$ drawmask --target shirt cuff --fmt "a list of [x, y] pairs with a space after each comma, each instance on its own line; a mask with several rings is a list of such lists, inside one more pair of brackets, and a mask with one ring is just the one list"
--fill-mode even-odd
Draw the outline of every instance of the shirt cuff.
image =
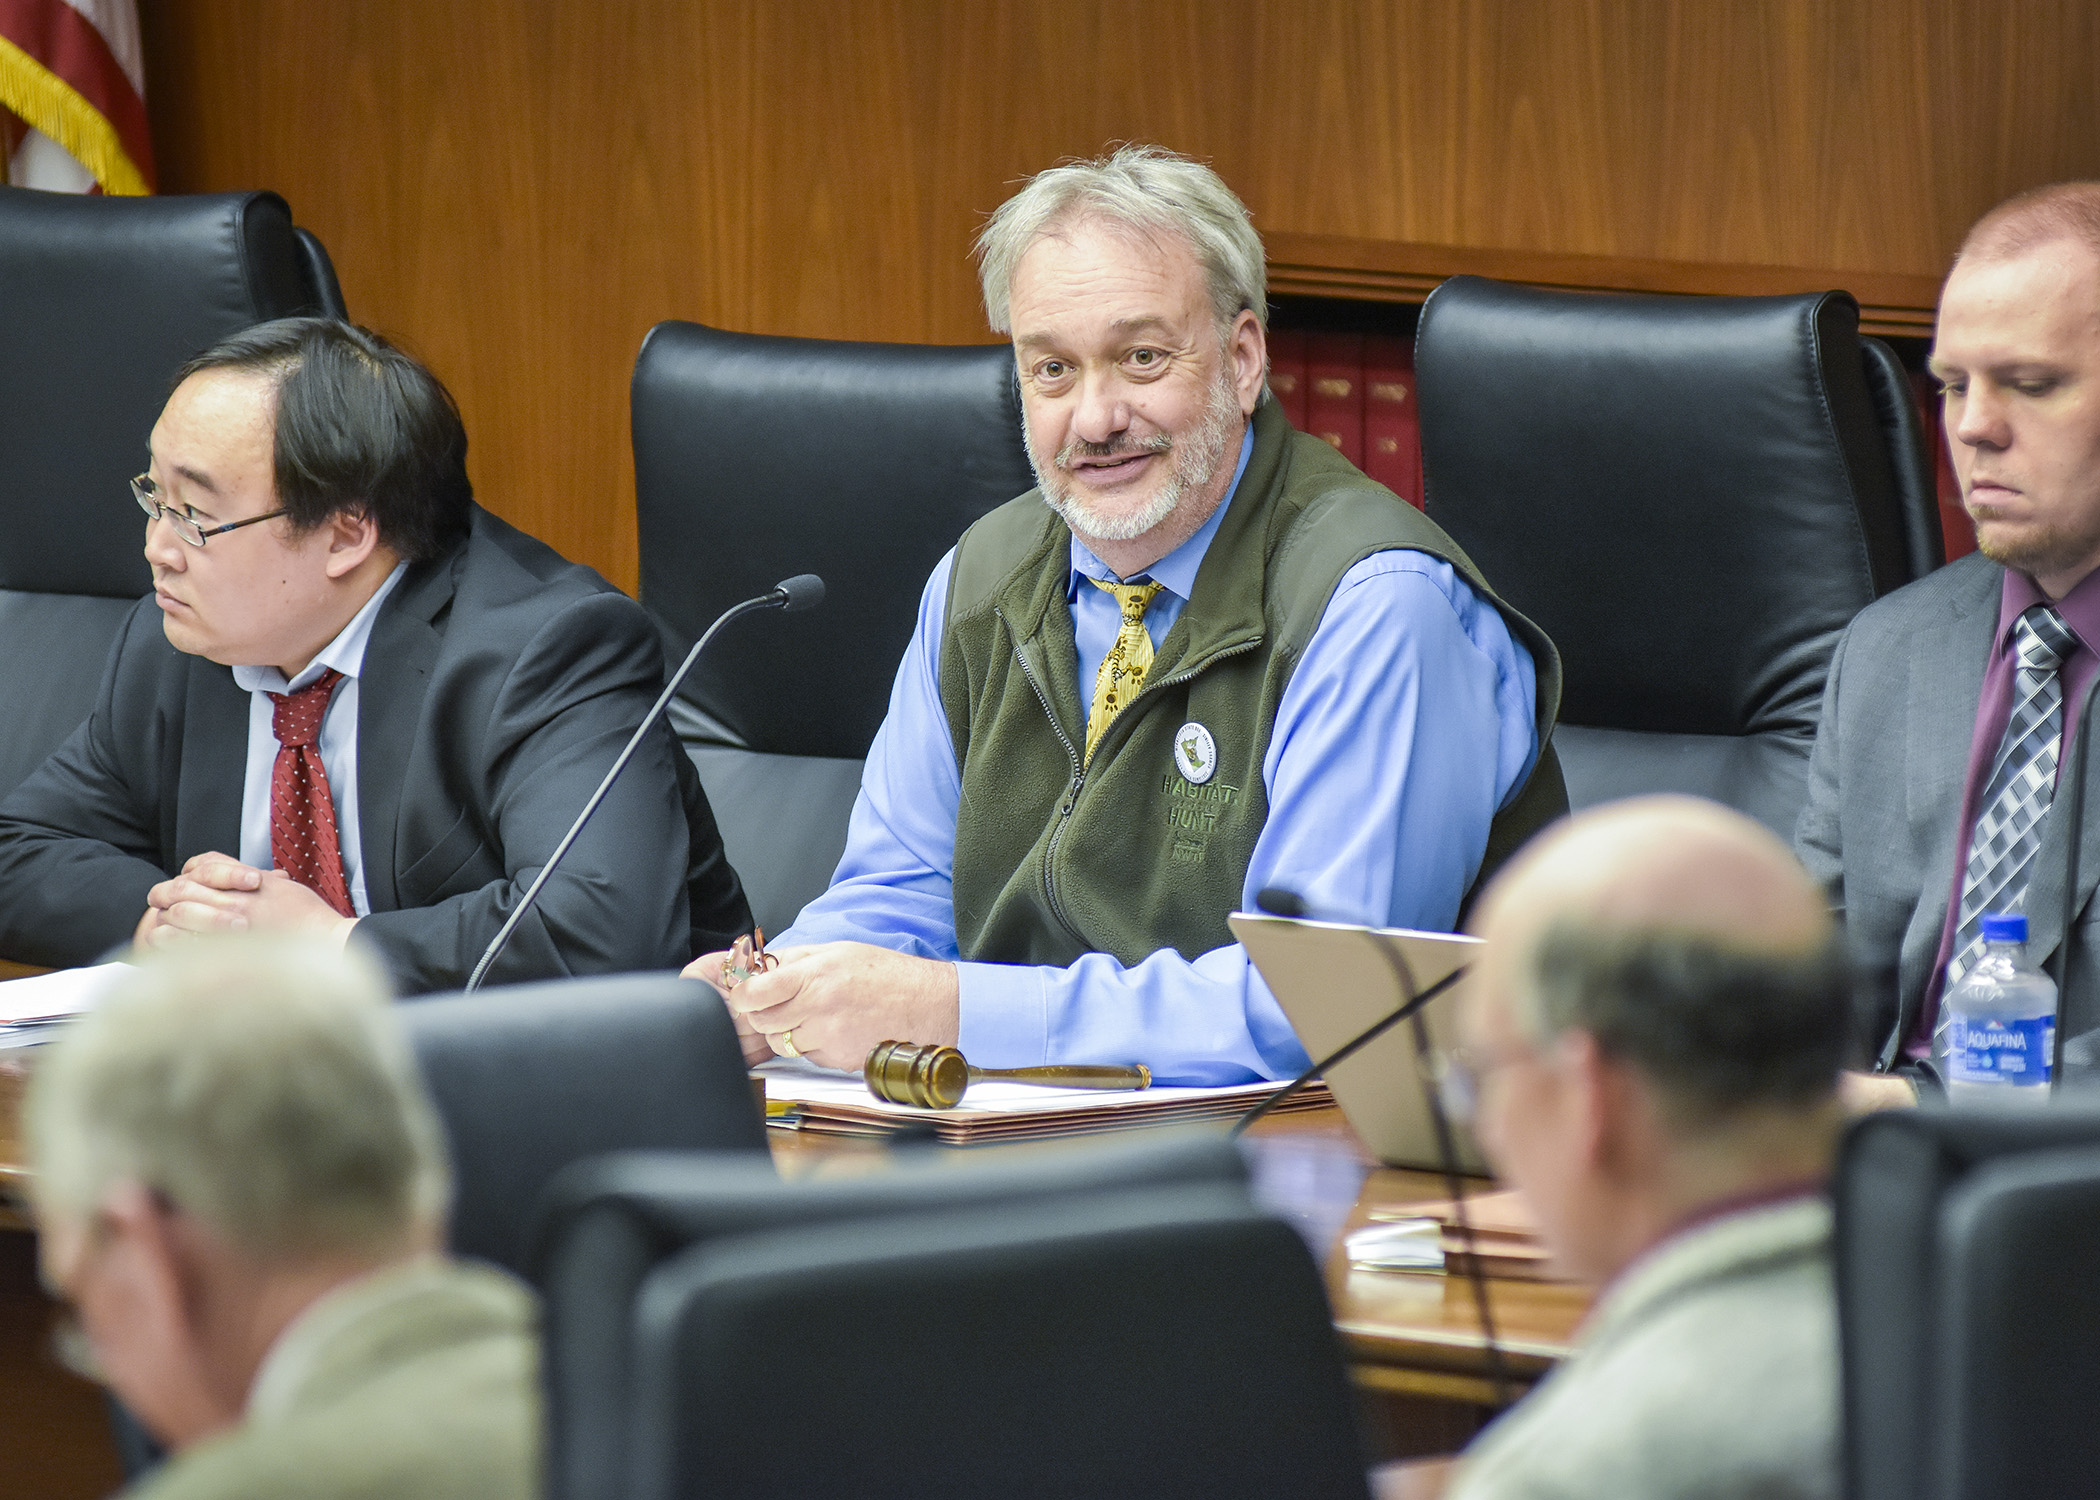
[[1034, 966], [958, 961], [958, 1046], [968, 1060], [985, 1067], [1023, 1067], [1044, 1065], [1048, 1057], [1049, 985], [1046, 972]]

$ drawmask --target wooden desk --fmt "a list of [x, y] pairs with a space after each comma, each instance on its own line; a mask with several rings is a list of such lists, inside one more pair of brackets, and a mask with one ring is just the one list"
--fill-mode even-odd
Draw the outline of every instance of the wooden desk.
[[[1263, 1121], [1251, 1133], [1256, 1196], [1270, 1209], [1292, 1219], [1324, 1259], [1331, 1301], [1356, 1382], [1367, 1389], [1491, 1408], [1497, 1398], [1470, 1282], [1466, 1277], [1350, 1269], [1341, 1242], [1343, 1234], [1368, 1222], [1373, 1211], [1400, 1211], [1450, 1196], [1440, 1175], [1376, 1166], [1336, 1109]], [[1573, 1285], [1488, 1278], [1489, 1305], [1503, 1353], [1502, 1369], [1520, 1394], [1563, 1356], [1590, 1302], [1590, 1289]]]
[[[1448, 1197], [1440, 1176], [1376, 1166], [1336, 1109], [1266, 1118], [1249, 1133], [1255, 1194], [1266, 1207], [1293, 1222], [1324, 1261], [1331, 1302], [1355, 1383], [1363, 1395], [1368, 1440], [1378, 1460], [1453, 1451], [1468, 1440], [1496, 1409], [1496, 1393], [1469, 1282], [1465, 1278], [1349, 1269], [1341, 1235], [1367, 1221], [1374, 1210], [1395, 1210]], [[1591, 1298], [1586, 1287], [1489, 1279], [1489, 1300], [1514, 1397], [1540, 1377], [1564, 1354]], [[850, 1174], [886, 1170], [893, 1158], [880, 1143], [773, 1131], [773, 1157], [786, 1175]], [[996, 1147], [943, 1152], [949, 1159], [968, 1160]]]
[[[1469, 1285], [1465, 1278], [1350, 1270], [1341, 1251], [1341, 1234], [1365, 1222], [1373, 1209], [1398, 1209], [1447, 1196], [1439, 1177], [1375, 1167], [1337, 1110], [1266, 1119], [1249, 1134], [1256, 1195], [1266, 1206], [1292, 1222], [1324, 1258], [1335, 1318], [1359, 1392], [1371, 1456], [1380, 1460], [1456, 1450], [1491, 1416], [1495, 1395]], [[33, 1474], [32, 1493], [57, 1499], [107, 1494], [116, 1474], [98, 1391], [60, 1369], [49, 1357], [47, 1332], [52, 1310], [35, 1286], [33, 1237], [16, 1199], [0, 1204], [0, 1451], [37, 1454], [33, 1467], [0, 1461], [0, 1500]], [[1525, 1388], [1563, 1354], [1589, 1300], [1584, 1288], [1491, 1279], [1490, 1301], [1512, 1383]], [[810, 1136], [777, 1130], [771, 1134], [774, 1159], [786, 1176], [845, 1175], [890, 1170], [895, 1157], [879, 1142]], [[19, 1058], [0, 1053], [0, 1195], [19, 1194], [21, 1154], [15, 1128], [23, 1075]], [[949, 1161], [977, 1160], [988, 1150], [1032, 1149], [1025, 1146], [940, 1151]]]
[[57, 1309], [43, 1293], [37, 1277], [35, 1240], [19, 1194], [23, 1185], [18, 1119], [24, 1073], [19, 1052], [0, 1052], [0, 1456], [0, 1499], [88, 1500], [110, 1494], [122, 1481], [101, 1389], [60, 1367], [52, 1351], [52, 1324]]
[[19, 1133], [22, 1097], [27, 1078], [22, 1050], [0, 1051], [0, 1230], [30, 1228], [25, 1204], [26, 1173], [22, 1165], [25, 1156]]

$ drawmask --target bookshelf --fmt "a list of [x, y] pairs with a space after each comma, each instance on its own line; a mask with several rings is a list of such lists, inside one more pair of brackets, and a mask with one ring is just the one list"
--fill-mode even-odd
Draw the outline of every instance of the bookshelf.
[[[1564, 291], [1754, 296], [1785, 295], [1843, 288], [1861, 304], [1860, 334], [1885, 339], [1912, 374], [1919, 413], [1934, 460], [1948, 557], [1968, 552], [1975, 545], [1941, 436], [1933, 384], [1925, 374], [1940, 278], [1919, 274], [1665, 260], [1434, 244], [1271, 231], [1265, 235], [1271, 303], [1272, 385], [1295, 424], [1325, 438], [1371, 475], [1419, 505], [1424, 493], [1419, 434], [1413, 410], [1412, 344], [1422, 303], [1438, 283], [1462, 273]], [[1334, 397], [1322, 406], [1322, 388]]]
[[1930, 338], [1939, 286], [1937, 277], [1903, 273], [1678, 261], [1419, 243], [1271, 231], [1265, 235], [1271, 296], [1379, 304], [1419, 305], [1440, 281], [1466, 273], [1562, 290], [1758, 296], [1820, 291], [1840, 287], [1851, 292], [1862, 306], [1861, 333], [1910, 342]]

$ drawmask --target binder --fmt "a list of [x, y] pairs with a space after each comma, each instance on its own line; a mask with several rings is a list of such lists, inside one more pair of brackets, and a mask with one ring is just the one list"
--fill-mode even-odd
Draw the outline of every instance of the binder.
[[1361, 465], [1367, 475], [1419, 508], [1423, 507], [1419, 429], [1411, 342], [1391, 336], [1367, 336], [1365, 340], [1363, 380], [1364, 412], [1364, 458]]
[[[752, 1074], [765, 1085], [768, 1127], [819, 1135], [880, 1137], [908, 1129], [930, 1130], [937, 1144], [960, 1146], [1007, 1140], [1066, 1136], [1134, 1126], [1233, 1120], [1282, 1087], [1282, 1082], [1263, 1082], [1217, 1087], [1154, 1086], [1143, 1090], [1093, 1091], [996, 1081], [974, 1084], [956, 1108], [941, 1110], [892, 1103], [872, 1095], [859, 1076], [787, 1063], [767, 1063]], [[1332, 1107], [1334, 1098], [1322, 1084], [1312, 1087], [1278, 1107], [1277, 1114]]]
[[1307, 386], [1306, 337], [1303, 333], [1277, 329], [1268, 335], [1270, 369], [1269, 388], [1281, 411], [1295, 429], [1307, 430]]
[[1364, 458], [1364, 410], [1362, 394], [1363, 338], [1361, 334], [1315, 333], [1306, 335], [1308, 389], [1306, 430], [1334, 446], [1352, 463], [1362, 468]]

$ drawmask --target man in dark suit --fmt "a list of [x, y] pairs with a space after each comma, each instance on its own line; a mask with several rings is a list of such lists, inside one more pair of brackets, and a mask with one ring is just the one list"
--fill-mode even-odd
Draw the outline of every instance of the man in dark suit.
[[[2026, 912], [2031, 959], [2047, 960], [2064, 940], [2070, 828], [2051, 815], [2058, 767], [2100, 665], [2100, 182], [2070, 183], [2023, 194], [1988, 213], [1966, 238], [1943, 292], [1931, 368], [1945, 388], [1945, 430], [1980, 550], [1868, 607], [1847, 630], [1832, 663], [1796, 849], [1830, 893], [1864, 969], [1885, 978], [1868, 1025], [1878, 1073], [1927, 1074], [1941, 993], [1978, 955], [1984, 912]], [[2081, 833], [2074, 908], [2078, 915], [2062, 1027], [2073, 1037], [2100, 1025], [2100, 940], [2087, 913], [2100, 867], [2100, 841]], [[1882, 1087], [1907, 1099], [1911, 1084], [1893, 1079]]]
[[[473, 505], [457, 408], [429, 371], [368, 332], [328, 319], [287, 319], [237, 335], [190, 362], [152, 433], [150, 470], [135, 481], [156, 588], [119, 633], [93, 714], [0, 808], [0, 953], [43, 964], [81, 964], [130, 939], [148, 947], [220, 930], [304, 931], [354, 943], [381, 958], [402, 993], [453, 987], [463, 980], [662, 688], [657, 633], [634, 601]], [[717, 947], [748, 927], [748, 909], [691, 766], [666, 729], [645, 743], [512, 940], [492, 981], [675, 966], [696, 947]]]

